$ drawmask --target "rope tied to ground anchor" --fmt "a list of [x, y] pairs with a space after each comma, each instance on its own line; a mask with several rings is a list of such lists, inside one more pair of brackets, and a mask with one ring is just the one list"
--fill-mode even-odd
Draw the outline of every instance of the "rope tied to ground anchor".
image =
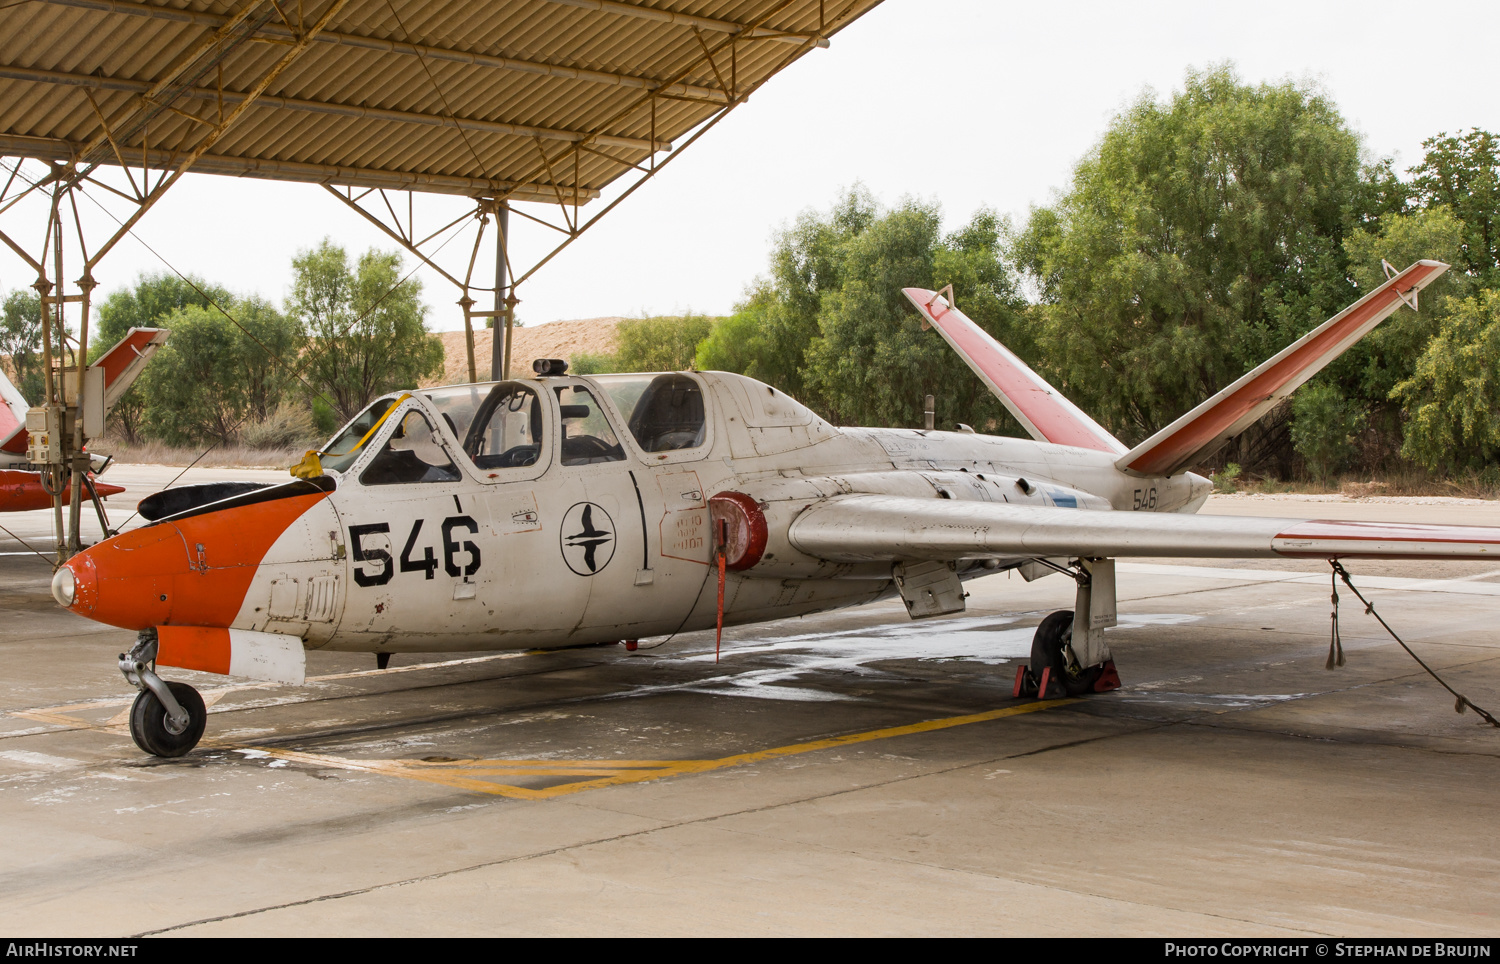
[[1332, 633], [1329, 658], [1325, 668], [1332, 670], [1335, 665], [1335, 650], [1337, 650], [1337, 666], [1345, 665], [1338, 629], [1338, 601], [1337, 582], [1340, 578], [1352, 593], [1364, 604], [1366, 613], [1374, 617], [1394, 640], [1436, 681], [1455, 698], [1455, 711], [1460, 714], [1470, 709], [1492, 726], [1500, 729], [1500, 720], [1453, 688], [1414, 652], [1376, 611], [1373, 603], [1366, 599], [1354, 585], [1347, 570], [1338, 559], [1330, 559], [1333, 585], [1332, 600]]
[[1325, 669], [1332, 670], [1337, 666], [1342, 667], [1346, 662], [1343, 652], [1341, 638], [1339, 630], [1339, 597], [1337, 589], [1337, 579], [1339, 564], [1336, 560], [1330, 560], [1335, 569], [1331, 574], [1331, 624], [1330, 647]]

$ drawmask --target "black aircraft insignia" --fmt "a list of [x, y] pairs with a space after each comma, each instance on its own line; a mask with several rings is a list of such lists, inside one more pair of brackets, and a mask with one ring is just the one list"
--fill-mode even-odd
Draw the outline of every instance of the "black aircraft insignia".
[[602, 507], [592, 503], [585, 502], [574, 505], [565, 516], [561, 527], [563, 558], [571, 570], [580, 575], [592, 575], [606, 567], [612, 557], [615, 539], [612, 519]]

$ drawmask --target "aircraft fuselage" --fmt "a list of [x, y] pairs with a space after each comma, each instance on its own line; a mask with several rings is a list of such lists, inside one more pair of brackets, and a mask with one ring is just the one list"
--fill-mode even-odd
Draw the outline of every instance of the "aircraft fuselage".
[[[749, 623], [870, 602], [895, 591], [889, 563], [837, 564], [800, 552], [788, 534], [792, 521], [807, 502], [850, 493], [1012, 503], [1080, 510], [1195, 511], [1209, 494], [1209, 481], [1186, 472], [1174, 478], [1133, 478], [1116, 469], [1110, 453], [968, 432], [833, 427], [784, 393], [745, 377], [718, 372], [661, 375], [565, 376], [417, 391], [378, 403], [329, 445], [324, 475], [193, 507], [97, 545], [70, 562], [74, 612], [125, 628], [208, 627], [300, 638], [306, 648], [385, 653], [552, 647], [653, 636], [712, 627], [717, 619], [716, 542], [714, 495], [737, 492], [762, 532], [754, 559], [731, 558], [724, 599], [725, 623]], [[967, 579], [1022, 564], [1024, 559], [978, 558], [957, 563], [958, 576]]]

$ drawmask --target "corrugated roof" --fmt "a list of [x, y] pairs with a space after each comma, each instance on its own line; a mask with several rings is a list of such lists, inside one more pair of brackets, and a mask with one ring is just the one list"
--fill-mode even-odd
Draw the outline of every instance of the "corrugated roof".
[[585, 202], [634, 165], [649, 166], [654, 148], [664, 150], [880, 2], [876, 0], [371, 0], [33, 0], [0, 8], [0, 154], [100, 163], [174, 167], [199, 150], [193, 171], [525, 200]]

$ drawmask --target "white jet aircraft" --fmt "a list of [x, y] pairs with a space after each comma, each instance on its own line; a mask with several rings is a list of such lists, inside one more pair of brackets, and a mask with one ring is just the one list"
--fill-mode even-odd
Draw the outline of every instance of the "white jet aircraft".
[[1500, 558], [1500, 528], [1306, 521], [1195, 515], [1212, 486], [1187, 469], [1257, 419], [1445, 271], [1445, 264], [1419, 261], [1140, 445], [1128, 450], [938, 293], [907, 288], [912, 302], [1004, 403], [1035, 440], [959, 432], [834, 427], [777, 389], [743, 376], [718, 372], [568, 376], [561, 362], [538, 361], [534, 378], [403, 392], [379, 399], [279, 485], [209, 484], [159, 492], [140, 505], [149, 523], [75, 555], [54, 577], [53, 595], [76, 614], [140, 632], [120, 669], [140, 691], [130, 716], [132, 737], [145, 752], [171, 757], [188, 752], [204, 733], [205, 703], [189, 685], [160, 679], [159, 665], [299, 684], [307, 649], [374, 652], [382, 667], [393, 653], [562, 647], [771, 620], [900, 595], [913, 619], [963, 611], [963, 580], [1017, 567], [1030, 577], [1056, 568], [1077, 579], [1076, 608], [1048, 616], [1037, 630], [1031, 664], [1017, 674], [1016, 693], [1050, 697], [1118, 686], [1103, 631], [1116, 623], [1114, 560], [1122, 556]]

